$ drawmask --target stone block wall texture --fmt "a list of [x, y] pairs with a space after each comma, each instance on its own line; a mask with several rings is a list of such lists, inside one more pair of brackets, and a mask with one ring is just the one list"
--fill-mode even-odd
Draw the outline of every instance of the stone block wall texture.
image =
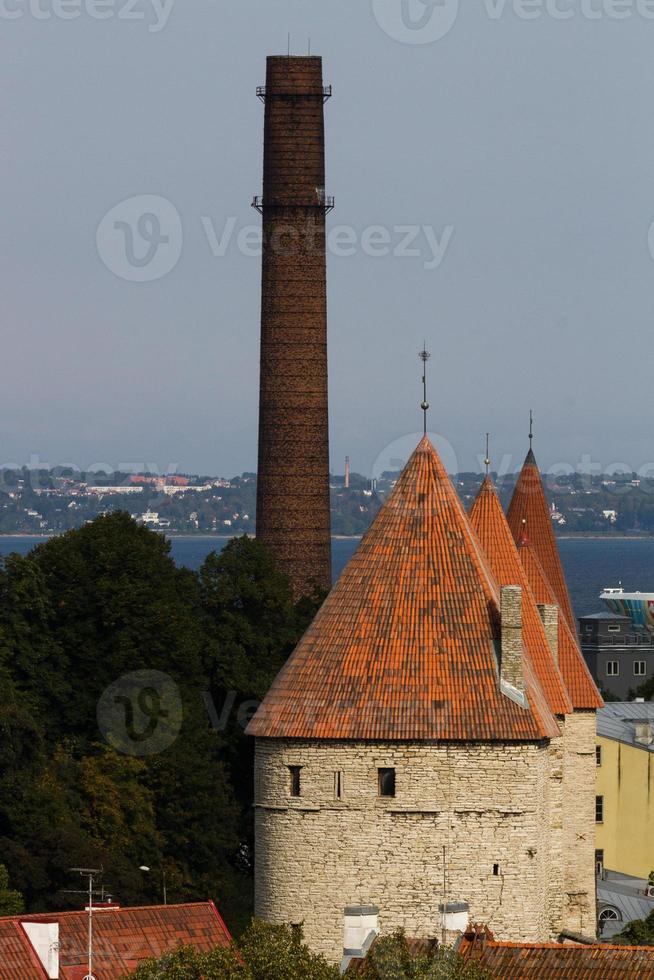
[[[308, 945], [338, 963], [342, 953], [343, 911], [347, 905], [372, 904], [380, 908], [380, 928], [385, 933], [402, 926], [413, 937], [440, 935], [440, 902], [469, 901], [471, 921], [486, 921], [498, 939], [548, 942], [558, 936], [568, 901], [564, 885], [588, 880], [581, 858], [564, 861], [565, 835], [563, 775], [564, 739], [535, 743], [372, 743], [257, 739], [255, 770], [256, 843], [255, 914], [270, 922], [303, 922]], [[379, 798], [377, 769], [382, 767], [396, 768], [396, 796]], [[301, 797], [290, 797], [290, 765], [301, 766]], [[342, 772], [342, 799], [335, 798], [335, 772]], [[568, 786], [567, 810], [574, 812]], [[569, 744], [570, 760], [576, 752]]]
[[566, 905], [564, 912], [564, 928], [594, 937], [596, 930], [595, 834], [596, 761], [595, 756], [596, 728], [596, 712], [577, 710], [572, 715], [566, 715], [563, 738], [563, 800], [565, 835], [565, 874], [564, 889]]
[[264, 147], [262, 285], [257, 534], [271, 552], [279, 568], [291, 577], [297, 595], [311, 591], [314, 584], [326, 590], [331, 587], [328, 413], [325, 211], [320, 195], [325, 183], [322, 59], [315, 57], [270, 57], [267, 62]]

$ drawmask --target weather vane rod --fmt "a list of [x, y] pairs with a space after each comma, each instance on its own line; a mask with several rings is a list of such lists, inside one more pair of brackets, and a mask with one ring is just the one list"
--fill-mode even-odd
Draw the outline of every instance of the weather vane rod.
[[486, 454], [484, 462], [485, 466], [486, 476], [490, 475], [489, 474], [489, 469], [491, 464], [491, 460], [489, 454], [489, 442], [490, 434], [486, 432]]
[[426, 365], [431, 355], [426, 349], [426, 341], [423, 342], [423, 350], [418, 354], [423, 363], [423, 373], [422, 377], [423, 391], [423, 400], [421, 404], [421, 408], [423, 412], [423, 419], [424, 435], [427, 435], [427, 413], [429, 409], [429, 404], [427, 400], [427, 384]]
[[529, 437], [530, 449], [532, 448], [533, 438], [533, 412], [534, 411], [530, 410], [530, 422]]

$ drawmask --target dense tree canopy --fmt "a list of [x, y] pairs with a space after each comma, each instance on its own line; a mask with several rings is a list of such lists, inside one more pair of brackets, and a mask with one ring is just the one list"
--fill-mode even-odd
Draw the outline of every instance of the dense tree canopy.
[[319, 602], [294, 605], [288, 581], [277, 572], [261, 545], [246, 538], [232, 540], [220, 555], [211, 554], [198, 574], [175, 566], [166, 539], [135, 523], [127, 514], [114, 513], [39, 546], [26, 557], [10, 556], [0, 566], [0, 856], [30, 911], [69, 907], [77, 902], [66, 890], [79, 886], [68, 870], [76, 865], [103, 867], [105, 887], [124, 903], [159, 900], [164, 870], [170, 900], [215, 898], [234, 929], [245, 923], [250, 916], [251, 791], [251, 748], [243, 733], [245, 723], [309, 621]]
[[130, 976], [137, 980], [338, 980], [340, 973], [323, 958], [312, 953], [303, 942], [301, 930], [285, 926], [274, 926], [254, 921], [244, 933], [237, 947], [215, 949], [207, 953], [200, 953], [188, 947], [183, 947], [156, 960], [150, 960], [142, 964]]

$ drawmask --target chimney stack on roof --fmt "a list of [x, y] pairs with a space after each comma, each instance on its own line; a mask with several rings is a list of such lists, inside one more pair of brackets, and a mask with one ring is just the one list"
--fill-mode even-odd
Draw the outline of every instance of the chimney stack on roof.
[[552, 655], [554, 662], [558, 665], [559, 661], [558, 652], [559, 624], [559, 610], [557, 605], [552, 604], [538, 603], [538, 609], [543, 625], [545, 633]]
[[501, 588], [501, 658], [500, 673], [503, 689], [506, 684], [524, 697], [525, 686], [523, 657], [522, 606], [522, 590], [519, 586], [508, 585]]

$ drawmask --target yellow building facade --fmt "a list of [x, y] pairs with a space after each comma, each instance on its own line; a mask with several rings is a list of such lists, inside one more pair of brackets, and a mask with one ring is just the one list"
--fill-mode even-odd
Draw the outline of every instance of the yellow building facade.
[[629, 702], [625, 703], [609, 703], [597, 713], [596, 841], [597, 856], [604, 868], [645, 879], [654, 868], [654, 703]]

